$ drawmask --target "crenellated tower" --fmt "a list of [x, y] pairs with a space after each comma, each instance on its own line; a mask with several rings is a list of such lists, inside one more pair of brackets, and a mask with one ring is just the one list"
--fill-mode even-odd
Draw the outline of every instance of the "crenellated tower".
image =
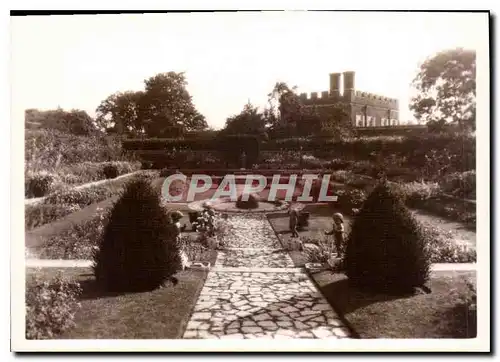
[[[300, 94], [300, 98], [303, 104], [307, 106], [331, 107], [339, 102], [343, 102], [347, 104], [351, 115], [352, 124], [356, 127], [387, 127], [399, 125], [399, 101], [394, 98], [389, 98], [384, 96], [356, 90], [355, 81], [355, 71], [346, 71], [342, 73], [330, 73], [330, 90], [321, 92], [319, 97], [318, 92], [312, 92], [309, 96], [305, 93]], [[341, 83], [343, 80], [343, 91], [341, 94]]]

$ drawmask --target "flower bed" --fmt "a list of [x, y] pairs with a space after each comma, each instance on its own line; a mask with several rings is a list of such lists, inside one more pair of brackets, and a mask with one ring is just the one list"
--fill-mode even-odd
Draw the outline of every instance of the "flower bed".
[[430, 263], [475, 263], [477, 260], [477, 255], [475, 249], [466, 244], [458, 243], [457, 242], [454, 236], [450, 231], [446, 231], [440, 228], [427, 223], [420, 222], [421, 226], [423, 229], [423, 233], [427, 240], [427, 244], [430, 252]]
[[[445, 197], [439, 184], [432, 182], [411, 182], [407, 183], [392, 183], [399, 188], [399, 192], [403, 193], [407, 206], [412, 208], [424, 210], [432, 213], [438, 216], [461, 222], [471, 227], [475, 227], [476, 221], [476, 208], [474, 204], [462, 202], [459, 200], [455, 200]], [[332, 173], [332, 179], [342, 183], [353, 188], [360, 189], [369, 193], [377, 181], [375, 179], [365, 176], [355, 174], [349, 171], [336, 171]]]
[[97, 246], [102, 235], [104, 228], [108, 221], [108, 214], [111, 207], [105, 209], [98, 208], [95, 215], [90, 219], [80, 224], [74, 224], [68, 229], [62, 233], [51, 237], [44, 241], [43, 246], [39, 248], [38, 257], [44, 259], [91, 259], [93, 248]]
[[440, 183], [441, 189], [446, 193], [459, 198], [472, 199], [476, 199], [476, 173], [475, 169], [470, 171], [462, 172], [460, 173], [458, 172], [447, 175]]
[[[51, 195], [39, 203], [25, 206], [25, 226], [27, 230], [42, 226], [42, 225], [53, 222], [85, 207], [90, 205], [120, 194], [123, 190], [125, 186], [130, 180], [130, 178], [124, 178], [117, 180], [112, 180], [106, 183], [100, 185], [78, 190], [71, 189], [59, 191]], [[147, 177], [152, 178], [156, 176], [142, 173], [134, 177]]]
[[90, 182], [113, 178], [139, 170], [141, 166], [139, 162], [115, 161], [111, 162], [85, 162], [69, 165], [61, 166], [51, 171], [26, 171], [25, 176], [25, 198], [43, 197], [57, 191], [63, 190], [69, 186], [78, 185]]
[[97, 163], [93, 162], [84, 162], [76, 164], [64, 166], [59, 169], [58, 173], [67, 185], [80, 184], [89, 182], [102, 180], [106, 178], [105, 170], [110, 168], [114, 169], [116, 173], [115, 177], [136, 171], [140, 169], [140, 162], [116, 161], [110, 162], [101, 162]]

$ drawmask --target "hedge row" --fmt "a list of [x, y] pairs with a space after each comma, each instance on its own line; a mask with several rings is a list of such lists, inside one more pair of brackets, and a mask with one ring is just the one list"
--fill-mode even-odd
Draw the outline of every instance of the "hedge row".
[[447, 158], [439, 162], [453, 163], [453, 168], [462, 171], [475, 169], [475, 137], [470, 135], [452, 134], [439, 134], [427, 133], [405, 137], [390, 136], [368, 137], [362, 137], [339, 140], [324, 138], [299, 138], [281, 139], [264, 142], [259, 142], [256, 137], [244, 135], [231, 139], [226, 136], [201, 139], [158, 139], [130, 140], [124, 141], [123, 146], [126, 150], [199, 150], [216, 150], [221, 151], [225, 154], [237, 155], [241, 153], [242, 148], [252, 151], [246, 153], [253, 156], [255, 152], [266, 151], [299, 150], [321, 152], [325, 158], [339, 156], [351, 158], [373, 160], [377, 158], [382, 159], [386, 156], [405, 158], [408, 163], [416, 167], [424, 167], [429, 164], [429, 153], [434, 160], [434, 155]]
[[78, 136], [54, 130], [41, 129], [37, 130], [26, 130], [25, 135], [25, 155], [26, 169], [31, 170], [51, 170], [60, 166], [84, 162], [101, 162], [124, 159], [121, 143], [119, 137], [107, 136]]
[[[425, 147], [427, 149], [442, 149], [450, 147], [455, 148], [458, 143], [466, 149], [475, 148], [475, 136], [459, 134], [439, 133], [427, 133], [409, 136], [381, 136], [348, 138], [341, 140], [322, 137], [286, 138], [273, 140], [261, 143], [261, 150], [301, 149], [306, 150], [313, 150], [320, 149], [326, 146], [344, 149], [369, 150], [370, 152], [388, 150], [404, 152], [410, 149]], [[227, 135], [199, 138], [131, 139], [123, 141], [123, 149], [128, 150], [153, 150], [183, 148], [194, 150], [215, 149], [224, 145], [224, 142], [233, 139], [249, 140], [251, 139], [258, 140], [258, 137], [251, 135]]]

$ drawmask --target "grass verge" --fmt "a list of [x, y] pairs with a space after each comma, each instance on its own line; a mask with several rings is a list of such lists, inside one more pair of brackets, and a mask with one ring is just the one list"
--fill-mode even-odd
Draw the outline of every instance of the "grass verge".
[[334, 274], [330, 272], [321, 272], [312, 275], [320, 290], [336, 310], [348, 323], [353, 330], [362, 338], [397, 338], [401, 339], [426, 338], [475, 338], [477, 333], [477, 317], [475, 309], [471, 308], [469, 282], [475, 285], [476, 279], [476, 272], [433, 272], [428, 286], [433, 290], [430, 294], [419, 294], [402, 297], [393, 297], [384, 295], [367, 293], [350, 286], [347, 277], [343, 274]]
[[76, 312], [75, 317], [76, 326], [60, 335], [54, 337], [60, 339], [176, 339], [181, 338], [203, 285], [207, 275], [206, 271], [189, 270], [176, 274], [179, 282], [176, 286], [168, 286], [151, 292], [123, 294], [109, 294], [99, 291], [96, 287], [91, 269], [85, 268], [44, 268], [42, 269], [26, 269], [26, 286], [28, 290], [35, 274], [47, 280], [54, 278], [59, 272], [63, 272], [66, 277], [79, 282], [83, 291], [79, 298], [81, 306]]

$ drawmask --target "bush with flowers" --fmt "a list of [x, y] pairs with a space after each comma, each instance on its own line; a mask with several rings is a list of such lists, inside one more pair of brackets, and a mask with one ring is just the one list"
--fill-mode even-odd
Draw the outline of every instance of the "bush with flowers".
[[74, 326], [75, 311], [80, 307], [78, 300], [81, 289], [79, 283], [65, 279], [60, 275], [49, 281], [43, 280], [35, 274], [32, 280], [28, 282], [26, 290], [26, 318], [25, 322], [27, 339], [47, 339], [56, 338], [65, 331]]

